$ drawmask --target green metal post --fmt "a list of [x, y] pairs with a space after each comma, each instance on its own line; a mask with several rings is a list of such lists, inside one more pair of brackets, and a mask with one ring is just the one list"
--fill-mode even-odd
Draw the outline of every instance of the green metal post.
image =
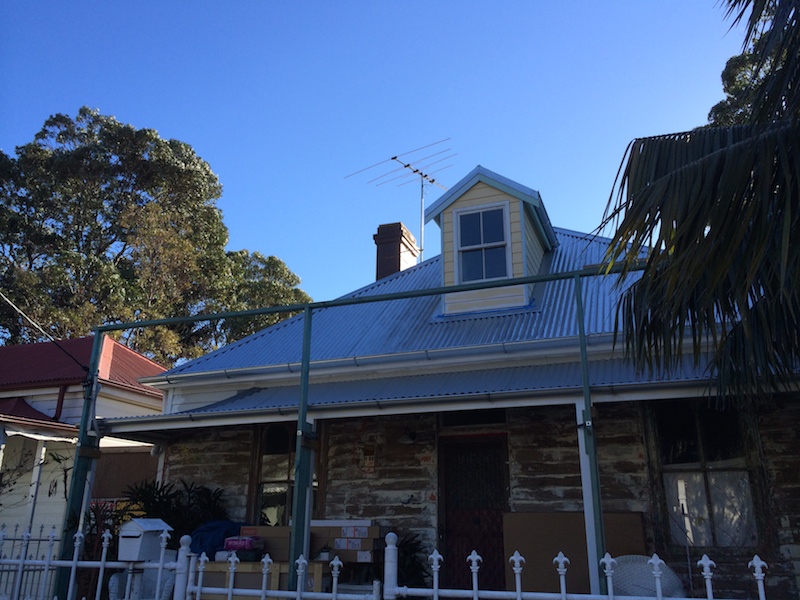
[[[292, 524], [290, 536], [290, 561], [295, 561], [300, 555], [308, 553], [309, 523], [311, 504], [313, 458], [312, 437], [312, 427], [307, 421], [312, 314], [311, 307], [305, 307], [303, 321], [304, 325], [299, 403], [296, 435], [295, 472], [292, 507]], [[297, 590], [297, 573], [292, 562], [289, 566], [290, 582], [290, 589]]]
[[[98, 381], [104, 334], [95, 330], [89, 368], [84, 386], [84, 399], [71, 480], [68, 495], [66, 511], [62, 527], [60, 558], [65, 560], [72, 559], [74, 538], [89, 502], [95, 464], [100, 455], [99, 446], [100, 437], [95, 426], [97, 396], [99, 389]], [[69, 573], [68, 569], [61, 568], [56, 579], [56, 597], [66, 598]]]
[[[592, 415], [592, 403], [589, 379], [588, 358], [585, 329], [585, 319], [582, 295], [582, 279], [577, 273], [574, 277], [575, 289], [575, 296], [580, 346], [582, 384], [584, 402], [581, 429], [583, 437], [584, 448], [588, 458], [592, 508], [594, 524], [594, 536], [597, 563], [605, 554], [605, 540], [596, 439]], [[592, 564], [590, 560], [589, 568], [595, 575], [589, 579], [594, 579], [599, 583], [601, 593], [605, 593], [605, 579], [599, 576], [599, 564]]]

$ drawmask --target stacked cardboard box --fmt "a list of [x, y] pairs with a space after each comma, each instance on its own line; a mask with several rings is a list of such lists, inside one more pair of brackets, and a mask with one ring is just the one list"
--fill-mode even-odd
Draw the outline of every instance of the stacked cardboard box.
[[[380, 536], [380, 528], [365, 520], [312, 520], [310, 530], [310, 557], [314, 559], [325, 550], [329, 550], [329, 560], [336, 556], [344, 563], [370, 563], [374, 561], [374, 551], [375, 545]], [[264, 551], [269, 553], [271, 558], [276, 561], [289, 561], [291, 527], [253, 526], [243, 526], [240, 531], [240, 536], [254, 536], [264, 540]]]

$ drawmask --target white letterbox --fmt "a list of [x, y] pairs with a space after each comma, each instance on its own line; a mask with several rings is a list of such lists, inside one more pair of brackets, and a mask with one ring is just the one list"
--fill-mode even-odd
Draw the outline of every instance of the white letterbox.
[[135, 518], [123, 524], [120, 528], [118, 556], [119, 561], [132, 561], [136, 562], [147, 561], [159, 561], [161, 552], [161, 535], [165, 530], [170, 532], [174, 529], [162, 520], [157, 518]]

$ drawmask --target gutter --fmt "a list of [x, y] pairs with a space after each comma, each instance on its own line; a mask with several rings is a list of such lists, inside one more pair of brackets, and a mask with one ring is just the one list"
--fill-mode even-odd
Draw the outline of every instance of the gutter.
[[[577, 383], [569, 387], [469, 394], [454, 396], [432, 396], [309, 405], [308, 413], [314, 420], [394, 414], [427, 413], [464, 409], [468, 402], [471, 409], [490, 408], [511, 408], [519, 406], [552, 406], [576, 403], [582, 395], [582, 385]], [[100, 434], [147, 441], [165, 440], [169, 432], [213, 426], [233, 426], [293, 419], [298, 415], [298, 405], [228, 411], [178, 413], [133, 417], [97, 419]], [[688, 382], [659, 382], [658, 393], [653, 396], [653, 382], [640, 382], [628, 384], [605, 384], [590, 387], [596, 403], [644, 401], [674, 398], [689, 392], [696, 394], [702, 390], [707, 390], [707, 383], [701, 380]], [[643, 397], [642, 391], [650, 391], [650, 397]]]
[[[579, 358], [580, 352], [578, 336], [556, 339], [552, 338], [472, 346], [413, 351], [404, 353], [356, 356], [343, 358], [318, 360], [310, 363], [310, 369], [320, 376], [335, 371], [342, 375], [358, 372], [361, 377], [365, 370], [379, 370], [385, 374], [387, 365], [396, 364], [399, 368], [412, 363], [426, 363], [441, 362], [442, 367], [448, 364], [463, 364], [463, 358], [486, 359], [506, 363], [509, 354], [514, 354], [518, 358], [547, 358], [549, 363], [558, 358], [569, 357]], [[143, 378], [142, 382], [162, 390], [179, 385], [182, 381], [200, 382], [204, 385], [215, 383], [229, 383], [233, 380], [260, 378], [275, 380], [294, 380], [301, 370], [301, 362], [213, 371], [193, 372]], [[587, 336], [587, 346], [596, 351], [613, 351], [613, 334], [604, 333]]]

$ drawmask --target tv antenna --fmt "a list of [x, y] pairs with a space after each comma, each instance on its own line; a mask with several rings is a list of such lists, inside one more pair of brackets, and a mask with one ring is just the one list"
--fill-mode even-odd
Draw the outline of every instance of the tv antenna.
[[452, 166], [452, 163], [445, 166], [440, 166], [431, 172], [430, 168], [454, 157], [458, 154], [454, 153], [440, 157], [452, 151], [450, 147], [419, 158], [413, 157], [405, 161], [400, 157], [406, 157], [449, 141], [450, 137], [418, 148], [396, 155], [355, 172], [344, 178], [349, 178], [390, 162], [394, 162], [401, 165], [366, 182], [378, 186], [402, 179], [409, 179], [397, 184], [398, 187], [411, 183], [415, 180], [407, 178], [416, 176], [420, 180], [420, 208], [419, 251], [419, 262], [423, 259], [424, 240], [425, 184], [435, 185], [446, 191], [448, 188], [441, 184], [433, 175]]

